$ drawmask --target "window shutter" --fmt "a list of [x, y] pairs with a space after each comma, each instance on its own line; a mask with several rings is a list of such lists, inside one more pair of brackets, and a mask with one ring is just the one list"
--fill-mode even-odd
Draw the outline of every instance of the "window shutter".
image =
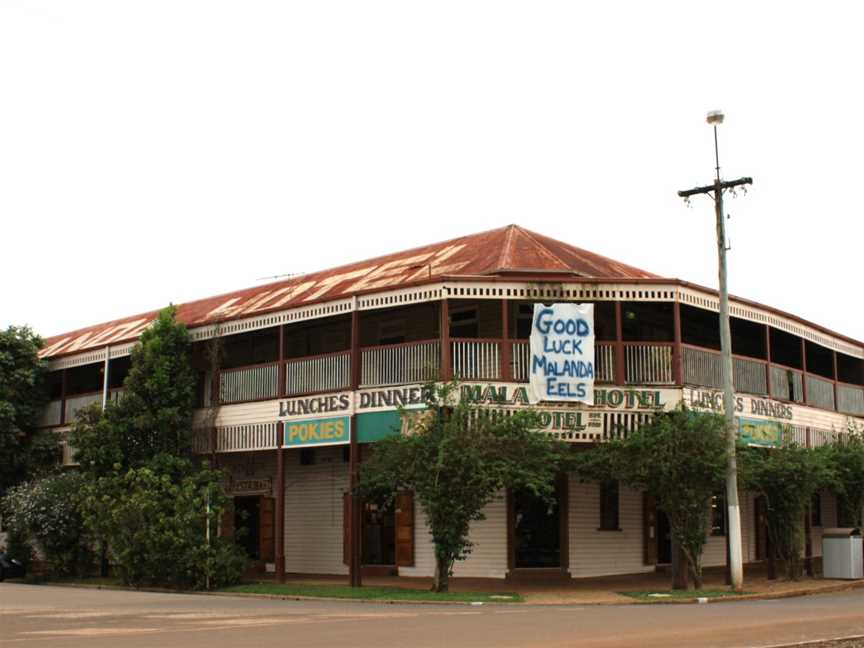
[[261, 497], [260, 504], [260, 545], [259, 550], [262, 561], [269, 562], [274, 562], [275, 536], [275, 499], [270, 497]]
[[401, 492], [396, 495], [396, 566], [414, 566], [414, 499], [413, 492]]
[[658, 558], [657, 552], [658, 548], [657, 533], [657, 512], [656, 503], [653, 497], [646, 492], [643, 492], [643, 563], [646, 565], [656, 565]]

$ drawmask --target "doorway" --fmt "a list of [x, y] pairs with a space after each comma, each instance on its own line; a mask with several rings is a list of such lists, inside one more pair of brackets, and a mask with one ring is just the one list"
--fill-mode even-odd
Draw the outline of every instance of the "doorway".
[[261, 559], [260, 549], [260, 530], [261, 514], [260, 497], [234, 497], [234, 525], [236, 542], [245, 549], [246, 553], [250, 559], [257, 560]]
[[668, 517], [662, 510], [657, 509], [656, 518], [657, 516], [657, 560], [658, 564], [671, 564], [672, 560], [672, 551], [671, 530]]
[[396, 566], [396, 540], [395, 507], [391, 501], [387, 506], [367, 502], [364, 508], [362, 526], [363, 531], [362, 548], [362, 565], [377, 565]]
[[515, 568], [561, 568], [562, 562], [561, 539], [562, 535], [561, 522], [561, 505], [560, 488], [556, 488], [554, 505], [550, 507], [546, 502], [531, 493], [517, 492], [512, 494], [513, 562]]

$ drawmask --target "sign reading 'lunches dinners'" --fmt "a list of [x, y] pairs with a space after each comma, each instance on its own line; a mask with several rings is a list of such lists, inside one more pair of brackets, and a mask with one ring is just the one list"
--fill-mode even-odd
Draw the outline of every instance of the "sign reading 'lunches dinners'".
[[550, 305], [535, 304], [530, 335], [530, 355], [529, 402], [554, 401], [584, 402], [593, 405], [594, 393], [595, 355], [594, 305], [563, 303]]

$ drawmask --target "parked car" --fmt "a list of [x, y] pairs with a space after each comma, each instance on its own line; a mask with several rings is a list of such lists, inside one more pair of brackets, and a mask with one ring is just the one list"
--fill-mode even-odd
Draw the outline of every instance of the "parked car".
[[7, 578], [23, 578], [25, 575], [25, 566], [19, 561], [9, 556], [5, 553], [0, 553], [0, 583]]

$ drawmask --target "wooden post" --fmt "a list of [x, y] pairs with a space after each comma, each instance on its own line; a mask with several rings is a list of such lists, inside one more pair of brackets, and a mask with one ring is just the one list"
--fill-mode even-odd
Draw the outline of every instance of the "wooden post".
[[351, 416], [349, 467], [350, 478], [349, 517], [349, 535], [350, 539], [349, 546], [350, 550], [349, 561], [349, 579], [351, 587], [362, 587], [361, 527], [361, 502], [357, 488], [359, 477], [359, 455], [360, 449], [357, 441], [356, 414]]
[[804, 562], [805, 574], [810, 577], [814, 576], [813, 563], [812, 536], [812, 511], [811, 513], [812, 502], [807, 505], [805, 513], [804, 527], [805, 531], [805, 557]]
[[60, 420], [59, 425], [61, 426], [65, 424], [66, 420], [66, 403], [67, 381], [68, 380], [67, 373], [67, 369], [63, 369], [61, 375], [61, 399]]
[[285, 517], [285, 467], [284, 456], [285, 450], [282, 446], [284, 438], [284, 423], [277, 423], [276, 475], [275, 492], [276, 499], [275, 522], [276, 526], [275, 533], [275, 565], [277, 578], [279, 583], [285, 583], [285, 564], [284, 545]]
[[[349, 579], [351, 587], [362, 587], [361, 524], [361, 502], [357, 490], [359, 479], [360, 449], [357, 436], [357, 414], [351, 414], [350, 421], [349, 472], [349, 483], [350, 487], [348, 511], [349, 515]], [[360, 339], [359, 314], [355, 297], [354, 311], [352, 311], [351, 332], [351, 388], [353, 392], [358, 389], [361, 375], [360, 368]]]
[[615, 301], [616, 330], [615, 353], [615, 384], [621, 386], [625, 385], [626, 381], [623, 336], [623, 326], [622, 301]]
[[278, 342], [277, 384], [277, 398], [285, 397], [286, 393], [286, 381], [285, 348], [285, 338], [286, 326], [282, 325], [278, 327], [278, 333], [279, 337]]
[[449, 306], [448, 300], [446, 296], [441, 300], [440, 319], [441, 361], [441, 380], [446, 383], [452, 379], [452, 374], [450, 340], [450, 329]]
[[769, 399], [773, 396], [772, 388], [771, 367], [772, 358], [771, 357], [770, 330], [770, 326], [765, 324], [765, 332], [766, 364], [766, 383]]
[[501, 379], [507, 383], [512, 380], [512, 345], [509, 339], [509, 301], [503, 298], [501, 301], [502, 321], [501, 364]]
[[683, 379], [684, 375], [683, 366], [683, 353], [680, 304], [676, 295], [676, 299], [673, 306], [674, 322], [674, 335], [673, 358], [673, 380], [674, 384], [679, 386], [683, 385]]
[[806, 344], [805, 338], [801, 338], [802, 369], [802, 395], [804, 405], [808, 404], [807, 374]]
[[837, 411], [838, 409], [838, 367], [837, 352], [832, 350], [833, 372], [834, 410]]

